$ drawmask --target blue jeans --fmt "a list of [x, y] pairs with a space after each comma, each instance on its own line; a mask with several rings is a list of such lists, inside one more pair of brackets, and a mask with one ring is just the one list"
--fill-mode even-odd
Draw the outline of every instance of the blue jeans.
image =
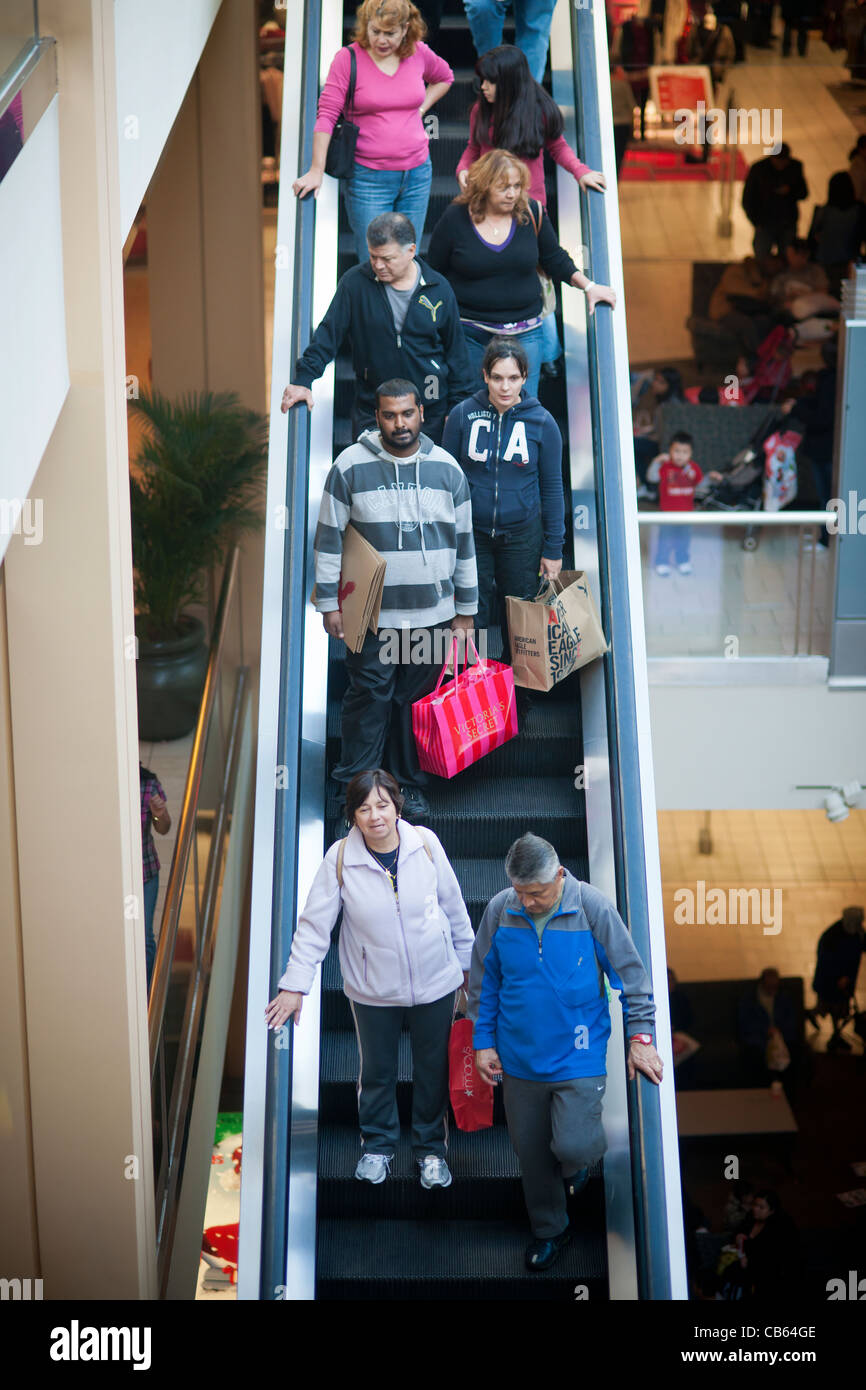
[[656, 565], [669, 563], [672, 555], [674, 565], [678, 565], [689, 562], [690, 556], [690, 544], [691, 530], [690, 526], [666, 526], [662, 525], [659, 530], [655, 561]]
[[[551, 22], [556, 0], [514, 0], [515, 26], [515, 44], [526, 56], [532, 75], [538, 82], [542, 82], [547, 57]], [[502, 43], [503, 29], [508, 0], [462, 0], [471, 31], [474, 45], [479, 56]]]
[[545, 364], [554, 362], [562, 355], [562, 348], [559, 337], [555, 312], [551, 312], [542, 322], [543, 337], [542, 348], [542, 360]]
[[368, 259], [366, 231], [371, 219], [384, 212], [397, 211], [408, 217], [414, 226], [416, 243], [420, 248], [432, 180], [432, 163], [429, 154], [424, 164], [409, 170], [382, 170], [369, 168], [356, 162], [353, 176], [344, 182], [344, 193], [348, 218], [354, 235], [359, 264]]
[[[515, 335], [507, 335], [523, 347], [529, 359], [529, 372], [525, 387], [528, 396], [537, 396], [538, 392], [544, 341], [544, 322], [538, 326]], [[465, 323], [463, 323], [464, 334], [471, 367], [476, 375], [479, 387], [484, 385], [481, 371], [481, 365], [486, 348], [490, 340], [497, 335], [492, 331], [487, 331]]]
[[145, 881], [143, 887], [145, 926], [145, 945], [148, 994], [149, 993], [156, 951], [156, 945], [153, 927], [159, 884], [159, 873]]

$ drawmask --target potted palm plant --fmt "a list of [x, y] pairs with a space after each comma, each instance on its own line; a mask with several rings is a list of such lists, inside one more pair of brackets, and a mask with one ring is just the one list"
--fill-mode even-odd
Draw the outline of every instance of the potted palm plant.
[[129, 404], [143, 422], [144, 434], [130, 478], [136, 629], [138, 645], [137, 677], [140, 739], [155, 741], [183, 737], [195, 726], [207, 664], [207, 648], [203, 623], [185, 609], [203, 601], [208, 570], [219, 565], [242, 532], [261, 526], [263, 485], [267, 459], [267, 419], [242, 405], [236, 393], [191, 393], [173, 402], [157, 391], [144, 392]]

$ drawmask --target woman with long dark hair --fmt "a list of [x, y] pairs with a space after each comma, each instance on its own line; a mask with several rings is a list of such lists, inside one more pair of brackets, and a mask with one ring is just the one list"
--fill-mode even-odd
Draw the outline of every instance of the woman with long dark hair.
[[510, 45], [502, 45], [484, 54], [477, 62], [475, 70], [480, 82], [480, 92], [469, 116], [470, 138], [456, 170], [461, 189], [465, 189], [469, 166], [492, 148], [505, 149], [525, 162], [530, 172], [529, 197], [546, 205], [543, 159], [545, 149], [556, 162], [573, 175], [582, 188], [603, 191], [606, 186], [603, 174], [582, 163], [565, 141], [563, 119], [559, 108], [543, 87], [532, 78], [526, 58], [520, 49]]
[[[544, 174], [544, 151], [548, 152], [555, 162], [572, 174], [581, 188], [603, 191], [606, 186], [604, 175], [581, 162], [565, 140], [562, 113], [546, 90], [533, 78], [525, 54], [513, 45], [501, 45], [480, 56], [475, 69], [480, 82], [479, 96], [470, 113], [470, 139], [455, 171], [462, 190], [466, 189], [469, 166], [493, 148], [508, 150], [524, 162], [530, 173], [529, 197], [546, 207], [546, 192]], [[542, 362], [553, 363], [561, 353], [554, 316], [551, 312], [543, 321]]]

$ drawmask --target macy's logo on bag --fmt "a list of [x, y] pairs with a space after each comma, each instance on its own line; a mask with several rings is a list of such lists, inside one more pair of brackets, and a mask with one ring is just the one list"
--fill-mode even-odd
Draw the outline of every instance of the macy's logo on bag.
[[475, 1074], [473, 1054], [471, 1047], [467, 1046], [463, 1050], [463, 1091], [467, 1097], [474, 1097], [474, 1082]]

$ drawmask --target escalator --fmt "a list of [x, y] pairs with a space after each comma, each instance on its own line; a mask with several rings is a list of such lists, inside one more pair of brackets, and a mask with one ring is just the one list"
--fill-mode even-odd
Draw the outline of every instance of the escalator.
[[[250, 1006], [239, 1296], [344, 1299], [542, 1299], [670, 1297], [679, 1277], [665, 1209], [659, 1098], [647, 1082], [625, 1094], [621, 1016], [614, 1005], [605, 1122], [611, 1149], [571, 1212], [575, 1237], [550, 1270], [529, 1275], [522, 1260], [529, 1233], [517, 1166], [496, 1090], [493, 1129], [469, 1136], [450, 1126], [447, 1156], [454, 1180], [448, 1190], [422, 1190], [408, 1142], [412, 1069], [407, 1031], [401, 1037], [397, 1098], [404, 1131], [389, 1180], [378, 1187], [356, 1181], [358, 1047], [341, 981], [335, 939], [297, 1031], [262, 1057], [260, 1014]], [[614, 659], [618, 649], [626, 697], [633, 635], [612, 610], [604, 557], [618, 542], [623, 498], [612, 475], [607, 503], [597, 473], [604, 452], [598, 375], [586, 366], [605, 346], [588, 337], [577, 295], [565, 291], [566, 372], [542, 383], [540, 394], [564, 436], [563, 485], [576, 531], [567, 533], [563, 567], [586, 569], [599, 595], [613, 655], [539, 697], [521, 723], [520, 736], [453, 780], [430, 779], [428, 823], [450, 856], [475, 929], [490, 897], [507, 885], [502, 862], [511, 843], [529, 828], [553, 843], [570, 871], [614, 896], [657, 980], [665, 958], [635, 931], [635, 910], [647, 917], [647, 845], [626, 854], [627, 767], [638, 762], [635, 747], [622, 759]], [[343, 644], [327, 639], [303, 595], [311, 588], [312, 542], [322, 481], [332, 458], [351, 443], [352, 368], [341, 357], [313, 412], [291, 411], [284, 505], [289, 521], [281, 555], [269, 559], [282, 591], [279, 714], [271, 720], [276, 766], [289, 768], [289, 796], [273, 798], [260, 783], [272, 766], [267, 719], [260, 744], [254, 906], [270, 912], [270, 943], [252, 938], [250, 1000], [272, 989], [287, 959], [294, 920], [324, 851], [343, 831], [327, 772], [339, 753], [340, 705], [346, 682]], [[314, 231], [312, 206], [286, 210], [296, 218], [292, 352], [304, 346], [340, 275], [355, 261], [344, 207], [322, 192]], [[434, 109], [433, 184], [424, 239], [455, 193], [454, 169], [465, 144], [468, 112], [474, 98], [474, 51], [460, 0], [448, 0], [436, 48], [455, 70], [454, 86]], [[318, 85], [333, 51], [350, 37], [355, 8], [335, 0], [306, 0], [298, 148], [309, 149]], [[572, 209], [567, 250], [588, 239], [593, 279], [606, 279], [589, 224], [579, 231], [576, 185], [558, 180], [548, 172], [548, 209], [556, 226], [559, 191]], [[576, 50], [577, 25], [592, 26], [592, 17], [561, 3], [555, 19], [553, 53]], [[571, 67], [553, 73], [555, 97], [565, 111], [581, 106]], [[613, 435], [619, 426], [608, 421], [607, 454], [613, 471]], [[262, 1094], [261, 1114], [250, 1120], [253, 1093]], [[593, 160], [581, 137], [581, 155], [602, 168], [600, 151]], [[491, 633], [487, 651], [497, 657], [498, 637]], [[298, 461], [310, 460], [309, 486]]]

